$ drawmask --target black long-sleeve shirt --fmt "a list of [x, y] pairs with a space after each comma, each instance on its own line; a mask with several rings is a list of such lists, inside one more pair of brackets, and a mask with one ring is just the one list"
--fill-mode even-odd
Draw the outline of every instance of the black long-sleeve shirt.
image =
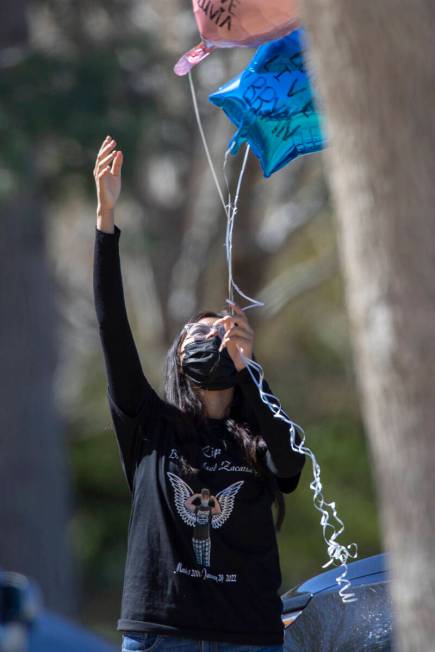
[[[283, 639], [281, 616], [282, 605], [278, 592], [281, 581], [278, 553], [271, 507], [272, 497], [262, 476], [249, 466], [225, 425], [225, 419], [208, 418], [209, 429], [207, 443], [200, 450], [200, 474], [192, 478], [183, 476], [177, 439], [164, 416], [169, 406], [159, 397], [144, 375], [127, 316], [124, 298], [119, 251], [120, 230], [116, 224], [112, 234], [95, 229], [94, 270], [94, 300], [108, 382], [107, 395], [123, 468], [132, 496], [121, 612], [118, 631], [148, 631], [191, 638], [259, 645], [280, 644]], [[237, 375], [237, 380], [255, 415], [261, 434], [268, 445], [264, 460], [283, 492], [289, 493], [296, 488], [305, 460], [304, 456], [290, 449], [288, 425], [275, 418], [262, 400], [248, 370], [244, 367]], [[200, 493], [206, 487], [218, 505], [212, 517], [209, 563], [193, 546], [192, 537], [195, 520], [191, 497]], [[271, 390], [266, 380], [263, 388]]]

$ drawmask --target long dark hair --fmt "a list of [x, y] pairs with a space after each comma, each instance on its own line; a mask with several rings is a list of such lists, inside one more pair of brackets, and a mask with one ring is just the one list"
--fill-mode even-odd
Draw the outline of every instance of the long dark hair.
[[[198, 473], [199, 469], [196, 465], [200, 446], [206, 439], [209, 426], [206, 417], [203, 404], [198, 393], [187, 376], [183, 373], [179, 358], [180, 347], [186, 334], [184, 327], [176, 336], [167, 353], [165, 367], [165, 384], [164, 391], [167, 404], [173, 407], [167, 414], [173, 426], [180, 445], [181, 455], [180, 461], [184, 472], [189, 475]], [[285, 514], [285, 501], [274, 476], [262, 461], [261, 452], [265, 452], [267, 446], [265, 441], [258, 431], [258, 427], [254, 414], [245, 400], [241, 390], [236, 384], [229, 414], [224, 423], [244, 453], [247, 464], [265, 477], [268, 487], [271, 492], [277, 509], [276, 530], [280, 530]], [[223, 311], [201, 311], [191, 317], [188, 322], [196, 322], [205, 317], [222, 317], [230, 313]]]

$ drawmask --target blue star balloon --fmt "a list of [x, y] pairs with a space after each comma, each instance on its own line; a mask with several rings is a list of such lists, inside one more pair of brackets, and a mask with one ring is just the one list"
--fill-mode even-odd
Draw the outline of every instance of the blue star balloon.
[[318, 151], [324, 147], [325, 141], [322, 131], [322, 117], [318, 112], [314, 99], [312, 87], [304, 64], [302, 39], [304, 30], [298, 29], [283, 38], [269, 42], [259, 47], [250, 63], [244, 71], [208, 97], [211, 102], [222, 109], [238, 128], [229, 145], [232, 154], [236, 154], [241, 144], [247, 141], [260, 161], [264, 175], [268, 177], [297, 157]]

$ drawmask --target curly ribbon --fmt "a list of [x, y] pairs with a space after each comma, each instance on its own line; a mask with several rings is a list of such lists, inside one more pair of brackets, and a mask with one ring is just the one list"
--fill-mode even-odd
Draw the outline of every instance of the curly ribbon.
[[[354, 542], [346, 546], [340, 544], [337, 540], [344, 530], [344, 522], [339, 518], [334, 501], [330, 502], [326, 501], [323, 494], [320, 473], [320, 467], [312, 450], [304, 445], [305, 439], [305, 433], [301, 426], [291, 420], [282, 408], [279, 399], [271, 393], [263, 390], [264, 371], [259, 363], [247, 357], [240, 351], [241, 358], [245, 364], [252, 379], [258, 389], [261, 399], [269, 408], [275, 417], [284, 421], [289, 427], [289, 436], [290, 446], [293, 451], [303, 454], [312, 459], [313, 480], [310, 484], [310, 488], [313, 492], [313, 500], [314, 506], [321, 514], [320, 522], [329, 560], [321, 567], [336, 566], [343, 566], [344, 572], [336, 577], [336, 581], [341, 587], [338, 592], [344, 604], [357, 601], [355, 593], [345, 593], [352, 584], [346, 577], [348, 570], [347, 565], [349, 558], [354, 559], [358, 556], [358, 545]], [[250, 149], [247, 145], [233, 201], [230, 191], [225, 169], [230, 149], [226, 151], [223, 169], [229, 200], [225, 202], [206, 140], [198, 108], [195, 89], [190, 71], [189, 80], [195, 114], [207, 158], [218, 193], [226, 215], [227, 221], [225, 244], [228, 273], [228, 297], [225, 301], [229, 304], [231, 314], [233, 314], [234, 290], [251, 304], [242, 308], [243, 310], [264, 305], [264, 303], [247, 296], [234, 281], [232, 262], [232, 243], [234, 224], [244, 174]], [[296, 431], [300, 435], [301, 443], [296, 443]], [[259, 373], [258, 379], [254, 371]], [[339, 525], [338, 531], [335, 524]], [[329, 538], [326, 531], [330, 532]]]
[[[352, 602], [357, 601], [354, 593], [345, 594], [346, 589], [350, 586], [350, 581], [345, 578], [347, 571], [347, 562], [350, 556], [354, 560], [358, 555], [356, 542], [345, 547], [337, 542], [337, 538], [344, 530], [344, 523], [338, 516], [334, 501], [328, 502], [324, 499], [320, 474], [320, 467], [312, 450], [304, 445], [305, 439], [305, 433], [301, 426], [291, 420], [283, 409], [279, 400], [272, 393], [263, 391], [264, 372], [260, 364], [241, 353], [239, 353], [259, 391], [260, 397], [273, 413], [274, 417], [282, 420], [289, 425], [290, 446], [293, 451], [304, 454], [312, 459], [313, 480], [310, 484], [310, 488], [314, 492], [313, 501], [315, 508], [322, 513], [320, 522], [323, 530], [323, 537], [327, 547], [329, 559], [321, 568], [326, 568], [332, 564], [340, 565], [334, 562], [339, 562], [344, 568], [344, 573], [336, 578], [337, 583], [346, 585], [338, 590], [343, 602]], [[338, 531], [335, 525], [330, 521], [331, 515], [335, 522], [341, 526]], [[300, 435], [301, 443], [296, 444], [296, 431]], [[327, 534], [328, 527], [331, 532], [329, 538]], [[259, 378], [255, 375], [254, 370], [258, 372]]]

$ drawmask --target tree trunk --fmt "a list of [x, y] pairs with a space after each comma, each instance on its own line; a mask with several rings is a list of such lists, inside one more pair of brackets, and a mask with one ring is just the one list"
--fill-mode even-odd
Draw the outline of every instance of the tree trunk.
[[0, 358], [1, 376], [0, 429], [0, 521], [2, 535], [0, 539], [0, 568], [24, 573], [38, 582], [42, 590], [45, 606], [72, 616], [74, 612], [74, 583], [67, 531], [69, 472], [66, 463], [62, 427], [54, 401], [54, 376], [57, 360], [56, 313], [54, 303], [54, 288], [47, 265], [43, 225], [36, 199], [23, 194], [10, 202], [0, 212], [3, 236], [0, 245]]
[[[1, 381], [0, 420], [0, 569], [21, 572], [37, 581], [42, 591], [45, 606], [68, 615], [74, 615], [76, 606], [75, 584], [67, 526], [69, 511], [69, 476], [59, 415], [56, 409], [54, 388], [57, 359], [57, 314], [55, 304], [55, 289], [48, 265], [41, 201], [36, 190], [37, 176], [33, 163], [32, 147], [29, 142], [26, 170], [17, 183], [20, 192], [3, 199], [0, 209], [2, 236], [0, 243], [0, 359]], [[0, 45], [27, 46], [26, 3], [2, 0], [2, 16], [9, 16], [8, 22], [0, 23]]]
[[325, 108], [330, 145], [326, 153], [327, 168], [337, 208], [342, 263], [347, 285], [347, 302], [353, 330], [356, 362], [378, 493], [385, 546], [390, 553], [395, 634], [398, 652], [419, 652], [432, 650], [435, 637], [435, 503], [434, 499], [435, 437], [434, 371], [435, 367], [434, 325], [435, 321], [435, 230], [434, 219], [435, 193], [435, 4], [429, 0], [385, 0], [369, 3], [345, 0], [302, 0], [301, 10], [309, 32], [310, 61]]

